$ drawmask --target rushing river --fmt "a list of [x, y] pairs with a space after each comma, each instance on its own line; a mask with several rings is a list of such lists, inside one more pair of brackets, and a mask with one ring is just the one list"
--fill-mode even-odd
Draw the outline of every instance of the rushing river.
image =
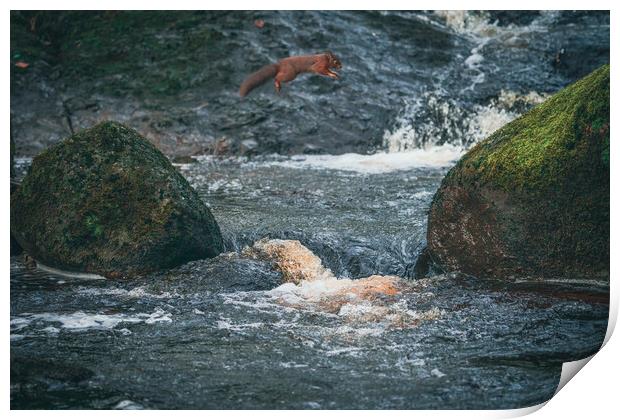
[[[274, 131], [279, 151], [323, 148], [342, 139], [341, 154], [285, 155], [257, 153], [250, 157], [197, 156], [192, 163], [176, 165], [210, 207], [224, 234], [227, 253], [160, 273], [123, 281], [65, 276], [36, 268], [21, 257], [11, 257], [11, 408], [256, 408], [324, 409], [519, 408], [547, 401], [557, 388], [562, 362], [583, 358], [598, 350], [606, 333], [608, 310], [608, 284], [586, 279], [568, 279], [481, 281], [455, 273], [437, 273], [425, 278], [414, 278], [414, 265], [425, 244], [427, 211], [433, 196], [447, 170], [468, 147], [570, 81], [572, 76], [552, 70], [546, 56], [550, 45], [561, 45], [581, 33], [579, 48], [609, 39], [608, 17], [597, 15], [567, 15], [548, 13], [505, 25], [473, 14], [319, 14], [325, 27], [348, 27], [352, 50], [343, 54], [351, 63], [360, 39], [373, 35], [377, 45], [366, 48], [364, 59], [381, 88], [344, 106], [344, 87], [332, 92], [329, 81], [318, 81], [310, 88], [301, 81], [290, 84], [295, 96], [267, 99], [307, 117], [304, 122], [278, 132], [279, 121], [270, 117], [260, 120], [259, 132]], [[278, 240], [299, 240], [294, 252], [283, 257], [309, 271], [302, 281], [291, 282], [274, 258], [256, 257], [251, 250]], [[406, 37], [429, 36], [445, 44], [404, 49]], [[413, 61], [446, 68], [430, 74], [399, 62], [408, 53]], [[286, 14], [272, 17], [288, 23], [279, 28], [304, 34], [304, 25]], [[253, 126], [241, 124], [226, 134], [241, 141]], [[506, 66], [504, 44], [513, 45], [512, 73], [500, 70]], [[250, 101], [234, 111], [250, 117], [258, 103]], [[321, 113], [321, 101], [328, 101], [337, 94], [330, 114]], [[19, 159], [18, 174], [22, 175], [30, 160]], [[353, 80], [362, 65], [349, 65]], [[300, 135], [304, 123], [315, 128]], [[325, 118], [325, 126], [317, 126], [318, 117]], [[392, 78], [388, 88], [380, 78]], [[292, 106], [307, 100], [307, 107]]]

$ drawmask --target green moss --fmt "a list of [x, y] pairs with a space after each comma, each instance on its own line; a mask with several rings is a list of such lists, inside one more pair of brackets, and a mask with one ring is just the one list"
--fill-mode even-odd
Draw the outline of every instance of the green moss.
[[217, 255], [222, 249], [222, 242], [218, 226], [208, 209], [188, 183], [153, 145], [135, 131], [117, 123], [107, 122], [80, 132], [50, 148], [35, 158], [31, 168], [11, 202], [12, 230], [18, 241], [35, 258], [52, 266], [104, 274], [144, 272], [174, 266], [189, 260]]
[[11, 59], [16, 61], [19, 60], [30, 63], [36, 59], [44, 59], [49, 62], [51, 58], [49, 45], [45, 45], [50, 41], [45, 37], [40, 37], [36, 30], [41, 28], [37, 28], [37, 13], [22, 11], [11, 11], [10, 19], [11, 53]]
[[[41, 59], [52, 65], [59, 64], [57, 68], [62, 74], [63, 79], [76, 83], [95, 84], [98, 92], [118, 96], [129, 94], [146, 97], [177, 94], [181, 91], [203, 85], [206, 81], [203, 69], [213, 60], [223, 57], [224, 52], [211, 47], [212, 41], [222, 35], [206, 26], [204, 22], [217, 17], [213, 13], [190, 11], [27, 11], [11, 13], [11, 42], [12, 56], [17, 54], [32, 62]], [[35, 31], [31, 29], [33, 19], [35, 23]]]
[[[525, 272], [546, 275], [581, 276], [604, 276], [609, 270], [609, 148], [610, 116], [609, 112], [610, 72], [609, 65], [605, 65], [577, 82], [567, 87], [527, 113], [497, 131], [469, 151], [447, 175], [433, 201], [429, 223], [429, 243], [444, 260], [451, 259], [453, 268], [467, 267], [471, 274]], [[477, 238], [467, 231], [484, 225]], [[448, 231], [444, 226], [455, 226], [455, 231]], [[468, 227], [460, 228], [466, 222]]]
[[610, 161], [610, 148], [609, 135], [602, 141], [604, 141], [604, 145], [603, 149], [601, 153], [601, 158], [605, 166], [609, 169]]
[[96, 237], [97, 238], [101, 237], [103, 233], [103, 227], [100, 225], [98, 217], [93, 215], [87, 215], [84, 220], [87, 229], [91, 232], [92, 236]]
[[[499, 130], [471, 150], [459, 163], [459, 171], [453, 171], [452, 175], [459, 174], [462, 182], [474, 181], [481, 184], [489, 184], [508, 192], [519, 191], [541, 192], [557, 186], [566, 174], [567, 168], [571, 168], [575, 159], [579, 159], [587, 142], [598, 142], [602, 164], [609, 165], [609, 65], [602, 67], [583, 79], [564, 89], [542, 104]], [[597, 167], [600, 162], [588, 162]]]

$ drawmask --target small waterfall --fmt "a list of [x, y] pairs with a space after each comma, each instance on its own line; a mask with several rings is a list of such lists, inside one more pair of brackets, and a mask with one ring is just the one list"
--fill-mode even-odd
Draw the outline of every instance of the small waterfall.
[[442, 146], [448, 145], [463, 152], [473, 145], [489, 136], [495, 131], [519, 116], [527, 110], [544, 101], [547, 95], [534, 92], [523, 94], [517, 92], [501, 90], [497, 97], [492, 99], [485, 105], [474, 105], [468, 107], [457, 100], [444, 97], [438, 92], [427, 92], [419, 97], [405, 104], [391, 129], [385, 131], [383, 139], [383, 147], [391, 153], [420, 149], [429, 150]]

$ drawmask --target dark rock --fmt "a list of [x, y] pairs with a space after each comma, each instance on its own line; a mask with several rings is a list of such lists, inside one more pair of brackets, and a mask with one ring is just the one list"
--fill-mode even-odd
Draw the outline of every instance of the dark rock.
[[282, 284], [283, 280], [281, 273], [273, 270], [271, 262], [245, 258], [241, 258], [236, 254], [222, 254], [210, 260], [193, 261], [161, 274], [165, 279], [165, 283], [172, 284], [175, 292], [186, 294], [193, 293], [197, 291], [214, 293], [244, 291], [270, 290]]
[[318, 154], [325, 153], [325, 152], [321, 147], [314, 144], [308, 143], [304, 145], [303, 150], [303, 154]]
[[520, 118], [510, 123], [470, 150], [445, 177], [433, 200], [429, 214], [427, 240], [432, 256], [446, 268], [481, 277], [504, 277], [511, 275], [586, 277], [609, 278], [610, 207], [609, 176], [609, 68], [608, 64], [558, 93]]
[[46, 358], [34, 357], [11, 357], [11, 364], [10, 368], [11, 374], [11, 382], [26, 381], [26, 380], [45, 383], [46, 385], [51, 382], [78, 383], [85, 381], [91, 378], [94, 374], [91, 370], [74, 364], [61, 362]]
[[536, 18], [540, 17], [540, 11], [534, 10], [494, 10], [488, 12], [490, 21], [495, 23], [499, 26], [507, 26], [512, 25], [525, 26], [531, 24]]
[[554, 56], [552, 63], [555, 69], [566, 77], [571, 80], [575, 80], [583, 77], [596, 68], [604, 64], [609, 62], [609, 46], [581, 46], [575, 42], [574, 44], [560, 49]]
[[418, 279], [427, 277], [438, 274], [437, 266], [435, 262], [433, 261], [433, 257], [428, 247], [424, 247], [418, 256], [414, 266], [413, 273], [413, 278]]
[[[23, 252], [23, 248], [19, 244], [13, 236], [14, 235], [10, 234], [10, 256], [14, 256], [19, 255]], [[19, 184], [13, 180], [14, 175], [13, 160], [13, 156], [11, 156], [11, 171], [10, 192], [11, 196], [18, 188]], [[11, 140], [11, 146], [13, 146], [13, 142]]]
[[178, 164], [191, 164], [199, 162], [194, 158], [191, 156], [176, 156], [171, 159], [173, 163]]
[[18, 190], [11, 198], [11, 232], [22, 247], [37, 260], [47, 265], [62, 269], [95, 273], [110, 277], [124, 277], [180, 265], [188, 261], [214, 256], [222, 252], [223, 246], [219, 227], [209, 210], [186, 180], [177, 172], [165, 156], [136, 131], [114, 122], [104, 122], [90, 129], [79, 132], [37, 156]]
[[244, 155], [251, 155], [256, 153], [257, 148], [259, 145], [257, 141], [252, 139], [248, 139], [241, 141], [238, 148], [239, 150], [239, 154]]
[[15, 176], [14, 160], [15, 150], [15, 145], [13, 137], [12, 128], [10, 131], [10, 177], [12, 180]]
[[14, 256], [19, 255], [23, 252], [23, 249], [12, 235], [10, 235], [10, 256]]

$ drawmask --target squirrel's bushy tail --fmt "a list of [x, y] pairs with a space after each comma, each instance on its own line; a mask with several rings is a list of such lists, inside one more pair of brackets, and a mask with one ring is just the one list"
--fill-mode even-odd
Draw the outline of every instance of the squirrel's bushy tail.
[[270, 64], [253, 73], [244, 80], [240, 87], [239, 93], [241, 97], [246, 96], [250, 91], [259, 86], [263, 84], [267, 81], [275, 76], [277, 72], [277, 64]]

